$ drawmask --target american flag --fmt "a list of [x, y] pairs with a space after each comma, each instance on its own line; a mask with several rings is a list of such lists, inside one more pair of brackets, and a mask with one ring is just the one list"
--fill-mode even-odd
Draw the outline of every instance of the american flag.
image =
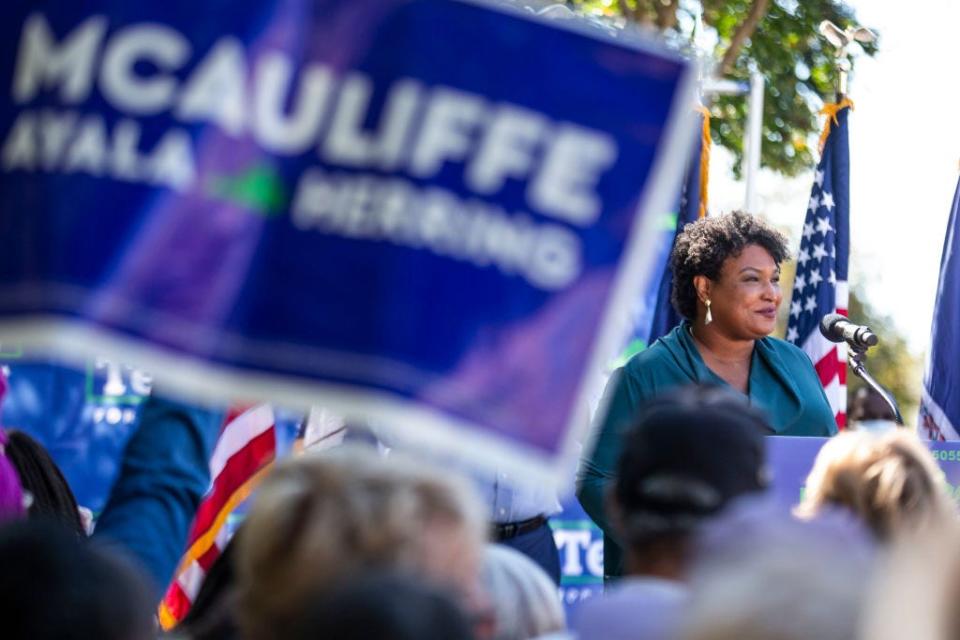
[[276, 456], [276, 434], [274, 412], [270, 405], [262, 404], [251, 407], [234, 407], [229, 410], [210, 461], [211, 487], [199, 507], [189, 534], [187, 548], [175, 575], [159, 608], [158, 617], [163, 630], [170, 630], [185, 617], [196, 597], [205, 576], [230, 539], [231, 532], [226, 519], [250, 494], [269, 469]]
[[846, 345], [829, 342], [819, 333], [819, 322], [824, 315], [832, 313], [847, 315], [848, 295], [849, 219], [849, 156], [847, 118], [851, 102], [845, 100], [837, 105], [828, 105], [823, 109], [827, 114], [826, 137], [808, 205], [798, 257], [786, 338], [806, 352], [814, 364], [839, 427], [844, 429], [846, 413]]

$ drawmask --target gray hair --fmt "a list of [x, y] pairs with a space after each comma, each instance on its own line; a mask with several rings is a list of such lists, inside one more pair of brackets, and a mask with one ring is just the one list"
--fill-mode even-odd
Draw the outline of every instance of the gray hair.
[[[368, 570], [395, 570], [423, 576], [434, 573], [431, 545], [440, 537], [457, 536], [479, 560], [486, 531], [484, 513], [471, 487], [459, 479], [397, 454], [384, 458], [365, 448], [345, 446], [329, 451], [306, 454], [282, 461], [262, 483], [244, 527], [237, 553], [237, 574], [241, 627], [248, 638], [284, 637], [282, 624], [293, 620], [310, 596], [340, 583], [345, 577]], [[452, 566], [438, 569], [451, 573], [459, 568]]]
[[855, 640], [859, 626], [865, 576], [856, 572], [844, 572], [819, 555], [784, 548], [750, 558], [742, 565], [701, 577], [694, 590], [695, 594], [689, 613], [686, 640], [846, 640]]
[[482, 582], [492, 602], [496, 621], [494, 640], [526, 640], [562, 631], [566, 628], [566, 621], [556, 585], [540, 566], [521, 553], [505, 546], [491, 544], [486, 547], [481, 576]]
[[757, 509], [750, 513], [735, 506], [734, 511], [721, 519], [728, 520], [712, 545], [701, 541], [690, 582], [691, 596], [683, 640], [853, 640], [857, 638], [863, 611], [865, 587], [873, 577], [875, 555], [870, 537], [846, 513], [825, 514], [815, 523], [796, 522], [774, 512]]

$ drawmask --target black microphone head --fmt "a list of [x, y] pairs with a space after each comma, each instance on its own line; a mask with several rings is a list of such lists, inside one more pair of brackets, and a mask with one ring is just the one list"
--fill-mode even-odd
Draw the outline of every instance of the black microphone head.
[[845, 321], [849, 321], [846, 317], [840, 314], [834, 313], [823, 316], [820, 322], [819, 327], [821, 333], [824, 337], [833, 342], [842, 342], [844, 339], [842, 331], [837, 326], [838, 322]]

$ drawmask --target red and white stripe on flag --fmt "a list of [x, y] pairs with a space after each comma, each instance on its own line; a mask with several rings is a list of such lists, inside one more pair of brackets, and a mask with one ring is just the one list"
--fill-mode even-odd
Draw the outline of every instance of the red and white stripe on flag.
[[[844, 429], [846, 425], [847, 391], [847, 343], [834, 343], [828, 340], [818, 331], [813, 331], [801, 347], [813, 362], [828, 401], [834, 414], [839, 429]], [[838, 281], [836, 288], [836, 308], [834, 312], [847, 316], [848, 294], [847, 282]]]
[[274, 415], [271, 405], [262, 404], [251, 407], [233, 407], [228, 413], [210, 461], [211, 487], [199, 506], [188, 537], [187, 549], [159, 608], [158, 616], [162, 627], [168, 631], [185, 617], [198, 593], [205, 576], [228, 542], [230, 534], [226, 521], [231, 512], [249, 496], [276, 456], [276, 440]]

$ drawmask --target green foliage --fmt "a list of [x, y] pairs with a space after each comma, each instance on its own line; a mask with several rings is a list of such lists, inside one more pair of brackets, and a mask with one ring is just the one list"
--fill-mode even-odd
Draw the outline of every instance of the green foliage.
[[[866, 362], [868, 370], [881, 384], [892, 392], [898, 401], [905, 421], [909, 424], [915, 423], [920, 396], [920, 385], [922, 366], [920, 359], [912, 354], [903, 335], [898, 332], [890, 317], [879, 313], [862, 297], [862, 293], [855, 290], [851, 292], [848, 312], [852, 321], [869, 326], [881, 339], [880, 344], [869, 350]], [[866, 384], [851, 373], [848, 378], [848, 397], [851, 401], [857, 390]]]
[[[746, 81], [754, 63], [766, 80], [761, 165], [791, 177], [815, 164], [816, 151], [808, 143], [821, 126], [816, 116], [822, 100], [832, 101], [836, 90], [837, 74], [833, 48], [820, 36], [817, 29], [821, 21], [828, 19], [843, 29], [857, 23], [853, 10], [836, 0], [702, 0], [705, 23], [715, 30], [718, 40], [713, 56], [718, 63], [719, 74], [732, 79]], [[622, 17], [689, 38], [693, 18], [672, 0], [567, 0], [570, 4], [584, 11]], [[743, 97], [721, 96], [712, 105], [712, 134], [715, 142], [732, 151], [735, 157], [734, 173], [740, 177], [747, 106]], [[863, 45], [864, 51], [871, 56], [876, 52], [876, 45]], [[752, 29], [751, 10], [758, 19]]]
[[[834, 100], [837, 75], [833, 49], [818, 35], [817, 27], [822, 20], [829, 20], [843, 28], [855, 23], [853, 11], [830, 0], [805, 0], [798, 2], [792, 14], [778, 3], [773, 3], [738, 56], [729, 74], [733, 79], [748, 80], [751, 61], [755, 61], [766, 82], [761, 160], [763, 165], [789, 176], [793, 175], [815, 164], [814, 150], [808, 146], [808, 140], [820, 127], [815, 110], [817, 106], [814, 96]], [[737, 161], [735, 172], [739, 174], [742, 157], [742, 143], [746, 121], [746, 104], [744, 99], [727, 96], [719, 98], [713, 108], [715, 116], [713, 134], [718, 143], [734, 151]], [[750, 2], [728, 2], [707, 11], [705, 22], [715, 25], [722, 42], [728, 42], [737, 26], [736, 15], [744, 15]], [[872, 45], [864, 50], [871, 54], [876, 51]]]

